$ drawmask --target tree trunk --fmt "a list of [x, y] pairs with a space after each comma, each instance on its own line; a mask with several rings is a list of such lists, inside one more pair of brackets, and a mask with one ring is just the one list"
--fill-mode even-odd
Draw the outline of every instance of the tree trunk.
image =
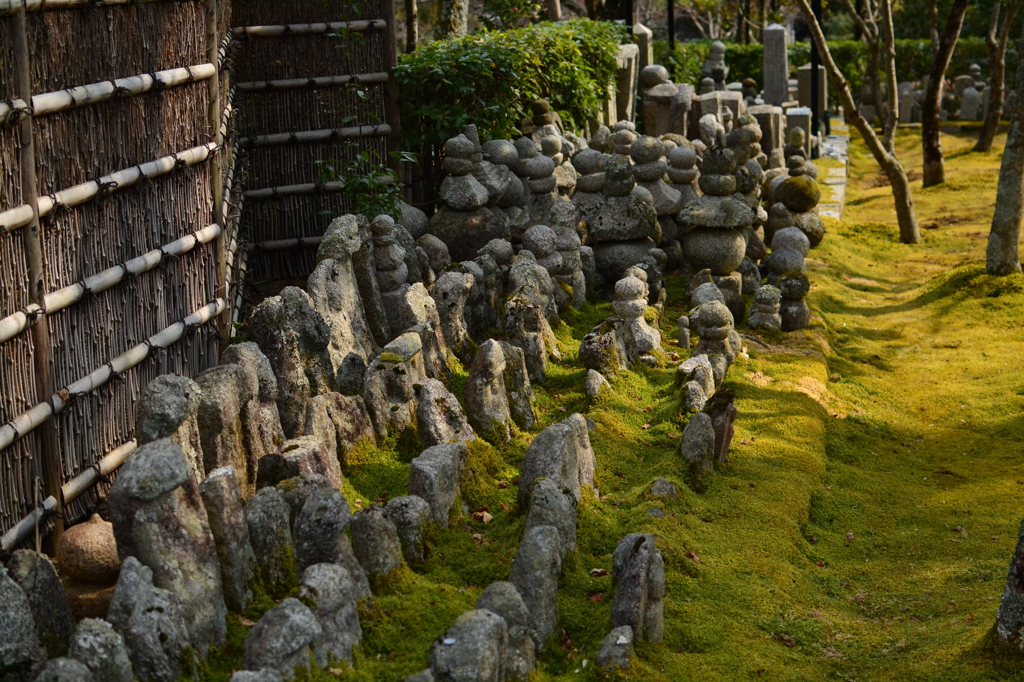
[[[1021, 222], [1024, 217], [1024, 130], [1024, 98], [1016, 97], [1014, 109], [1010, 112], [1011, 121], [1006, 145], [1003, 152], [994, 213], [987, 248], [986, 271], [994, 275], [1006, 275], [1021, 271], [1019, 249]], [[1024, 58], [1018, 64], [1016, 76], [1016, 87], [1018, 92], [1024, 92]], [[1024, 51], [1024, 36], [1017, 48]]]
[[468, 30], [468, 0], [443, 0], [438, 25], [440, 36], [443, 39], [466, 35]]
[[969, 0], [955, 0], [948, 16], [943, 34], [930, 76], [929, 84], [922, 106], [922, 148], [924, 160], [923, 167], [923, 187], [929, 187], [945, 182], [944, 160], [941, 142], [940, 95], [947, 70], [961, 30], [965, 13], [969, 4]]
[[991, 151], [995, 134], [1002, 117], [1005, 92], [1005, 55], [1009, 31], [1020, 5], [1020, 0], [1014, 0], [1007, 4], [1005, 18], [997, 33], [997, 25], [1000, 7], [998, 0], [993, 9], [993, 19], [989, 34], [986, 39], [988, 51], [989, 81], [989, 94], [987, 114], [974, 151], [981, 152]]
[[940, 41], [938, 29], [938, 17], [937, 0], [928, 0], [928, 17], [929, 35], [931, 43], [933, 58], [938, 55], [940, 47]]
[[[799, 7], [821, 57], [823, 65], [827, 69], [834, 89], [850, 122], [857, 128], [879, 166], [886, 174], [892, 187], [901, 241], [905, 243], [920, 243], [921, 237], [909, 183], [903, 168], [895, 154], [887, 151], [871, 126], [861, 113], [855, 102], [848, 82], [833, 59], [821, 27], [814, 16], [808, 0], [798, 0]], [[894, 94], [894, 87], [890, 89], [890, 102]], [[882, 0], [887, 6], [891, 0]]]
[[899, 104], [897, 80], [895, 66], [895, 40], [892, 17], [892, 6], [890, 0], [881, 0], [881, 34], [885, 60], [887, 109], [883, 134], [882, 144], [889, 156], [895, 157], [895, 137], [899, 115]]
[[410, 53], [416, 50], [418, 43], [418, 7], [417, 0], [405, 0], [406, 20], [406, 53]]

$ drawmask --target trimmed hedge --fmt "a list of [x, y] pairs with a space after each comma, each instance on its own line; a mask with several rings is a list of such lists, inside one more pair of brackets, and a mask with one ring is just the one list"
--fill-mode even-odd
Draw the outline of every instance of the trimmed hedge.
[[[699, 84], [701, 66], [706, 59], [711, 41], [697, 41], [677, 42], [675, 52], [670, 55], [667, 41], [655, 41], [655, 61], [668, 67], [676, 82]], [[933, 63], [930, 40], [898, 39], [895, 46], [898, 81], [920, 81], [929, 73]], [[860, 41], [834, 41], [829, 43], [831, 53], [857, 95], [864, 82], [863, 76], [868, 68], [868, 46]], [[762, 87], [763, 83], [762, 65], [763, 61], [762, 45], [758, 44], [741, 44], [727, 43], [726, 62], [730, 69], [729, 80], [738, 82], [751, 77]], [[957, 45], [947, 75], [951, 77], [967, 73], [970, 65], [977, 62], [987, 72], [987, 50], [984, 38], [975, 36], [962, 36]], [[797, 43], [789, 46], [790, 77], [796, 77], [796, 68], [810, 61], [810, 43]], [[1007, 48], [1006, 57], [1007, 78], [1010, 82], [1017, 68], [1018, 54], [1012, 42]]]
[[401, 90], [400, 104], [403, 122], [403, 141], [406, 148], [421, 154], [438, 149], [466, 123], [476, 123], [483, 139], [516, 138], [529, 101], [547, 98], [568, 129], [584, 130], [588, 119], [596, 115], [617, 72], [615, 55], [619, 44], [630, 41], [625, 29], [618, 24], [578, 19], [559, 23], [546, 22], [508, 31], [482, 31], [469, 36], [432, 42], [411, 53], [399, 55], [394, 74]]

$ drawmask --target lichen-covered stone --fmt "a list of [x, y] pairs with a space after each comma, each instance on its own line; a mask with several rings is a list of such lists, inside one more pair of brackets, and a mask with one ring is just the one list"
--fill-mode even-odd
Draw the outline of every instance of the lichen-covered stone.
[[255, 342], [245, 342], [230, 345], [221, 356], [221, 364], [236, 364], [243, 368], [257, 396], [256, 400], [250, 401], [243, 406], [242, 413], [243, 429], [246, 446], [249, 450], [251, 458], [257, 461], [265, 455], [276, 452], [285, 440], [284, 434], [277, 405], [278, 393], [277, 380], [270, 362]]
[[135, 438], [139, 446], [159, 439], [168, 437], [175, 441], [183, 451], [197, 481], [205, 477], [202, 446], [197, 421], [197, 414], [201, 399], [201, 389], [192, 379], [171, 374], [164, 374], [151, 381], [141, 393], [136, 404]]
[[431, 508], [434, 521], [441, 527], [447, 527], [453, 505], [459, 493], [459, 484], [468, 454], [468, 450], [464, 442], [460, 441], [455, 443], [434, 446], [426, 450], [412, 461], [408, 489], [410, 495], [415, 495], [426, 501]]
[[696, 488], [700, 491], [706, 486], [707, 479], [713, 473], [715, 458], [715, 435], [711, 418], [706, 414], [699, 412], [693, 416], [683, 431], [683, 435], [680, 445], [680, 454], [689, 463], [689, 474]]
[[443, 681], [474, 680], [481, 682], [501, 682], [506, 679], [505, 663], [508, 641], [508, 628], [503, 618], [487, 610], [477, 609], [461, 614], [443, 636], [432, 643], [430, 654], [430, 664], [434, 679]]
[[576, 541], [577, 501], [567, 491], [563, 491], [557, 484], [548, 479], [540, 479], [533, 487], [525, 523], [525, 530], [539, 526], [553, 526], [558, 530], [560, 539], [560, 549], [563, 559], [566, 554], [575, 551]]
[[552, 526], [536, 526], [526, 531], [513, 563], [509, 580], [515, 585], [529, 611], [530, 616], [529, 627], [536, 649], [541, 649], [555, 630], [558, 618], [557, 589], [562, 562], [561, 542], [558, 530]]
[[362, 396], [347, 396], [334, 392], [315, 396], [309, 403], [305, 423], [305, 435], [318, 437], [324, 443], [326, 456], [344, 464], [346, 454], [362, 440], [376, 442], [376, 435]]
[[250, 543], [241, 494], [235, 471], [231, 466], [213, 470], [200, 485], [200, 491], [216, 547], [219, 560], [225, 601], [228, 608], [239, 613], [245, 609], [252, 597], [250, 586], [256, 565], [256, 559]]
[[278, 407], [284, 434], [289, 437], [302, 433], [308, 402], [314, 395], [335, 390], [335, 372], [328, 354], [328, 347], [331, 341], [331, 330], [316, 308], [310, 295], [295, 287], [285, 287], [279, 295], [266, 299], [252, 310], [248, 327], [249, 337], [255, 341], [272, 366], [278, 385]]
[[79, 622], [68, 650], [68, 656], [84, 663], [92, 673], [97, 682], [132, 682], [134, 678], [128, 650], [124, 640], [120, 633], [104, 620], [87, 618]]
[[426, 559], [426, 546], [424, 536], [424, 527], [433, 520], [430, 505], [423, 499], [415, 495], [409, 495], [391, 498], [385, 506], [385, 511], [389, 519], [394, 523], [401, 545], [403, 555], [407, 563], [414, 565], [421, 565]]
[[498, 615], [505, 620], [508, 630], [508, 643], [505, 661], [505, 671], [506, 679], [516, 679], [525, 681], [536, 666], [536, 649], [530, 633], [530, 612], [514, 584], [507, 581], [496, 581], [486, 587], [475, 604], [475, 609], [484, 609]]
[[36, 682], [94, 682], [95, 678], [89, 668], [82, 663], [74, 659], [61, 657], [49, 660], [36, 678]]
[[124, 561], [107, 617], [112, 626], [124, 637], [135, 676], [144, 682], [177, 682], [182, 676], [191, 674], [196, 663], [181, 602], [173, 592], [153, 586], [153, 571], [139, 562], [133, 555]]
[[250, 670], [271, 669], [280, 672], [285, 679], [292, 679], [295, 667], [309, 668], [311, 648], [323, 631], [313, 612], [296, 598], [288, 598], [265, 613], [249, 633], [244, 644], [243, 664]]
[[75, 627], [75, 623], [67, 595], [50, 560], [46, 555], [30, 550], [18, 550], [13, 553], [7, 563], [8, 574], [22, 589], [29, 603], [40, 642], [46, 650], [48, 657], [57, 657], [66, 655]]
[[256, 451], [247, 447], [244, 433], [243, 410], [258, 398], [247, 372], [238, 364], [222, 364], [202, 372], [196, 379], [202, 393], [197, 418], [203, 451], [205, 471], [210, 472], [221, 467], [230, 466], [236, 471], [243, 494], [250, 495], [254, 492], [257, 469]]
[[378, 437], [382, 438], [389, 434], [397, 435], [414, 425], [418, 399], [415, 387], [427, 379], [426, 368], [422, 350], [422, 340], [416, 332], [406, 332], [386, 345], [381, 352], [370, 364], [365, 377], [362, 396]]
[[386, 580], [402, 563], [401, 545], [395, 523], [388, 517], [383, 506], [372, 504], [353, 515], [351, 520], [352, 542], [355, 555], [367, 576], [374, 584], [379, 584]]
[[295, 554], [290, 519], [290, 509], [280, 491], [271, 486], [259, 489], [256, 494], [245, 503], [245, 515], [248, 533], [263, 585], [269, 595], [276, 598], [281, 598], [289, 592], [296, 582]]
[[362, 638], [357, 604], [359, 595], [357, 586], [346, 569], [338, 564], [323, 563], [313, 565], [306, 569], [301, 579], [299, 597], [309, 606], [321, 627], [323, 633], [313, 642], [313, 652], [319, 667], [326, 668], [331, 660], [353, 662], [353, 648]]
[[135, 557], [153, 571], [153, 585], [173, 592], [180, 601], [192, 644], [196, 650], [205, 653], [210, 646], [220, 646], [225, 640], [227, 611], [224, 600], [219, 560], [198, 485], [180, 448], [168, 438], [143, 445], [128, 457], [110, 491], [109, 506], [119, 553], [122, 558]]
[[33, 614], [29, 601], [21, 587], [4, 570], [0, 570], [0, 631], [3, 635], [0, 639], [0, 678], [14, 682], [29, 682], [34, 679], [43, 662], [46, 658], [46, 651], [41, 644], [37, 635]]
[[417, 430], [421, 444], [427, 447], [458, 441], [470, 442], [475, 440], [476, 436], [455, 396], [437, 379], [425, 379], [420, 386], [416, 416]]

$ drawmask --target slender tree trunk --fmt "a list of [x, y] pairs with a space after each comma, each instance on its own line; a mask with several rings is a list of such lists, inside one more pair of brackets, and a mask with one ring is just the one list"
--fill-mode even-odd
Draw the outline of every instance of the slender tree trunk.
[[1009, 31], [1020, 7], [1020, 0], [1011, 0], [1006, 7], [1006, 15], [1001, 26], [997, 29], [1001, 3], [997, 0], [993, 9], [992, 23], [986, 41], [988, 49], [989, 81], [989, 93], [987, 114], [974, 151], [983, 152], [991, 151], [995, 134], [1002, 117], [1005, 92], [1005, 55]]
[[[1019, 248], [1021, 229], [1021, 222], [1024, 217], [1024, 123], [1024, 98], [1017, 97], [1010, 115], [1011, 122], [1006, 145], [1003, 152], [994, 214], [987, 246], [986, 271], [994, 275], [1006, 275], [1021, 271]], [[1018, 64], [1016, 76], [1016, 87], [1018, 92], [1024, 92], [1024, 58]], [[1018, 44], [1018, 50], [1024, 50], [1024, 36]]]
[[[883, 133], [882, 145], [891, 157], [895, 158], [895, 137], [899, 116], [899, 105], [898, 90], [895, 66], [895, 39], [893, 27], [891, 0], [883, 0], [880, 4], [882, 45], [884, 49], [884, 61], [887, 89], [886, 95], [888, 106]], [[893, 184], [895, 197], [896, 188]], [[910, 196], [908, 188], [907, 196]], [[918, 235], [917, 241], [921, 240]]]
[[938, 15], [937, 0], [928, 0], [928, 17], [929, 35], [931, 43], [933, 58], [938, 55], [940, 47], [940, 39], [938, 27], [939, 26]]
[[468, 30], [468, 0], [442, 0], [440, 15], [438, 26], [441, 38], [443, 39], [466, 35]]
[[[799, 7], [821, 57], [823, 65], [828, 71], [831, 81], [850, 123], [857, 128], [880, 167], [886, 174], [892, 187], [901, 241], [907, 243], [919, 243], [921, 237], [908, 179], [904, 170], [894, 152], [888, 151], [857, 107], [848, 82], [833, 59], [821, 28], [814, 16], [808, 0], [798, 0]], [[895, 95], [895, 85], [890, 88], [889, 98], [891, 103]], [[891, 45], [891, 30], [885, 41]], [[896, 106], [889, 113], [890, 119], [896, 112]], [[882, 0], [883, 5], [889, 5], [891, 0]], [[891, 48], [887, 53], [891, 58]]]
[[923, 167], [923, 187], [929, 187], [945, 182], [944, 160], [941, 142], [940, 97], [947, 70], [961, 30], [964, 15], [971, 0], [955, 0], [947, 19], [944, 31], [933, 66], [922, 107], [922, 148], [924, 160]]
[[405, 0], [406, 20], [406, 53], [410, 53], [416, 50], [418, 43], [419, 34], [418, 27], [418, 7], [417, 0]]

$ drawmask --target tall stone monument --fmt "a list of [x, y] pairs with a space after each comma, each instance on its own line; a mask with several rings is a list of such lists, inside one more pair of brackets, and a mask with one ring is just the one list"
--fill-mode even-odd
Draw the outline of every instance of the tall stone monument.
[[786, 42], [786, 30], [784, 26], [776, 23], [770, 25], [764, 30], [763, 45], [763, 99], [766, 104], [780, 106], [788, 100], [788, 50]]

